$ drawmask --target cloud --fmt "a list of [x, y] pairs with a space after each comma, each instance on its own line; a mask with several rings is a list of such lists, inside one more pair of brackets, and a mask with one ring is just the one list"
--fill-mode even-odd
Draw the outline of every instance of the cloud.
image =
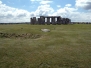
[[33, 2], [34, 1], [36, 0], [29, 0]]
[[35, 3], [36, 1], [40, 4], [34, 12], [33, 11], [31, 15], [33, 16], [37, 16], [38, 17], [42, 15], [48, 15], [54, 12], [54, 9], [49, 5], [54, 2], [50, 0], [33, 0]]
[[31, 0], [29, 1], [33, 4], [41, 1], [43, 0]]
[[49, 4], [53, 2], [54, 1], [41, 1], [40, 4]]
[[[30, 19], [30, 17], [34, 17], [34, 16], [37, 16], [38, 17], [42, 15], [48, 15], [54, 12], [54, 9], [51, 7], [49, 3], [52, 3], [50, 1], [40, 1], [41, 4], [42, 5], [38, 6], [38, 8], [35, 11], [29, 12], [27, 10], [23, 10], [23, 9], [17, 9], [17, 8], [9, 7], [9, 6], [7, 6], [6, 4], [4, 4], [0, 1], [0, 19], [2, 20], [0, 22], [22, 22], [23, 21], [24, 22], [24, 21], [31, 21], [29, 20]], [[46, 2], [46, 4], [43, 4], [44, 2]], [[39, 0], [36, 0], [36, 1], [39, 1]], [[6, 19], [7, 21], [5, 21]], [[35, 1], [35, 0], [34, 0]]]
[[2, 1], [0, 1], [0, 6], [2, 3]]
[[87, 10], [91, 10], [91, 0], [76, 0], [76, 6]]
[[44, 4], [49, 4], [53, 2], [54, 1], [48, 0], [29, 0], [33, 3], [38, 3], [44, 5], [42, 4], [46, 5]]
[[68, 7], [71, 7], [71, 4], [67, 4], [64, 6]]
[[50, 8], [50, 5], [40, 5], [35, 12], [35, 16], [48, 15], [54, 12], [54, 10], [51, 6]]
[[65, 18], [66, 16], [66, 18], [70, 18], [72, 20], [70, 21], [77, 22], [90, 22], [91, 20], [91, 12], [86, 13], [84, 12], [79, 12], [77, 8], [65, 7], [64, 8], [60, 8], [55, 12], [51, 15], [55, 16], [58, 15]]
[[[67, 4], [63, 7], [59, 6], [61, 5], [55, 5], [58, 7], [56, 11], [55, 8], [51, 7], [51, 5], [50, 4], [54, 2], [50, 0], [30, 0], [35, 2], [36, 2], [36, 1], [40, 4], [35, 11], [32, 11], [30, 12], [26, 10], [16, 8], [8, 6], [7, 5], [2, 3], [2, 1], [0, 1], [0, 22], [4, 22], [2, 23], [7, 22], [27, 22], [25, 21], [29, 22], [30, 21], [30, 17], [34, 17], [34, 16], [38, 17], [42, 15], [49, 16], [56, 16], [57, 15], [58, 16], [70, 18], [72, 21], [77, 21], [80, 22], [78, 21], [82, 22], [87, 21], [85, 22], [91, 21], [91, 12], [87, 11], [89, 12], [80, 12], [79, 13], [78, 8], [76, 8], [76, 7], [80, 7], [82, 6], [82, 4], [76, 5], [77, 6], [75, 7], [71, 7], [71, 4]], [[77, 2], [75, 3], [77, 4]]]
[[62, 6], [58, 5], [56, 6], [59, 8]]
[[[28, 20], [29, 22], [29, 19], [31, 16], [30, 17], [31, 13], [25, 10], [21, 9], [19, 9], [7, 6], [8, 5], [4, 4], [0, 1], [0, 22], [13, 22], [16, 21], [16, 22], [23, 21], [24, 19], [24, 21]], [[8, 21], [6, 21], [6, 20], [7, 20]]]
[[38, 1], [42, 1], [40, 0], [30, 0], [31, 2]]

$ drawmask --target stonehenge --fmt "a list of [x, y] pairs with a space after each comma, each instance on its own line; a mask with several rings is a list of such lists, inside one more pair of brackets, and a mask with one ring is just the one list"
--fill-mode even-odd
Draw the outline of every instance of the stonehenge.
[[59, 24], [57, 25], [66, 24], [70, 24], [71, 23], [71, 19], [67, 18], [63, 18], [60, 16], [40, 16], [40, 18], [35, 18], [37, 17], [30, 18], [30, 23], [33, 25], [38, 24], [39, 25], [43, 25], [47, 24], [48, 25], [53, 24], [51, 25], [55, 25]]

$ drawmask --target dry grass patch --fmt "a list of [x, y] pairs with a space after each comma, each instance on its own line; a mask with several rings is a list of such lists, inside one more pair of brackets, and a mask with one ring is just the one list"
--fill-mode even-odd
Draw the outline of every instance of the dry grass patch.
[[42, 36], [38, 34], [26, 33], [22, 34], [10, 33], [0, 33], [0, 38], [16, 38], [29, 39], [36, 39], [41, 37]]

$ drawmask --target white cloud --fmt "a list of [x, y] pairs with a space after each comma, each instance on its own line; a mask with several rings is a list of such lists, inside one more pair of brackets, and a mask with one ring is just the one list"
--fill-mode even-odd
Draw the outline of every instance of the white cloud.
[[0, 22], [16, 22], [25, 21], [29, 21], [29, 20], [31, 13], [25, 10], [15, 8], [7, 6], [0, 1]]
[[76, 0], [76, 6], [79, 7], [80, 7], [87, 10], [91, 10], [91, 0]]
[[50, 8], [50, 5], [42, 5], [40, 6], [39, 6], [35, 12], [35, 16], [46, 15], [48, 15], [54, 12], [54, 10], [51, 6]]
[[52, 3], [52, 1], [41, 1], [40, 4], [48, 4]]
[[32, 12], [32, 15], [35, 16], [40, 17], [38, 16], [44, 15], [48, 15], [54, 12], [54, 9], [49, 5], [54, 1], [48, 0], [33, 0], [34, 2], [38, 1], [40, 5], [41, 6], [37, 6], [39, 7], [35, 10], [37, 11]]
[[43, 5], [43, 4], [46, 5], [44, 4], [49, 4], [53, 2], [54, 1], [48, 0], [29, 0], [33, 3], [34, 3], [38, 2]]
[[58, 5], [56, 6], [59, 8], [62, 6]]
[[[76, 7], [72, 8], [71, 5], [72, 4], [66, 4], [64, 8], [63, 6], [63, 8], [59, 5], [56, 6], [59, 7], [57, 10], [53, 9], [50, 5], [51, 2], [52, 4], [52, 1], [46, 0], [47, 1], [41, 0], [31, 0], [34, 1], [38, 1], [40, 3], [40, 7], [39, 5], [38, 7], [35, 11], [29, 12], [27, 10], [19, 9], [7, 6], [7, 5], [2, 3], [2, 1], [0, 1], [0, 22], [21, 22], [28, 21], [29, 22], [30, 21], [30, 17], [34, 17], [34, 16], [38, 17], [42, 15], [54, 16], [58, 15], [57, 16], [67, 17], [71, 19], [73, 21], [91, 21], [91, 12], [86, 12], [88, 13], [82, 12], [78, 12], [78, 9]], [[81, 5], [82, 6], [81, 4], [76, 6], [80, 7], [79, 6]], [[76, 3], [77, 4], [77, 1]]]
[[29, 0], [33, 2], [36, 1], [42, 1], [40, 0]]
[[31, 4], [33, 4], [37, 2], [38, 1], [32, 0], [30, 0]]
[[67, 4], [64, 6], [68, 7], [71, 7], [71, 4]]
[[[39, 6], [38, 7], [36, 10], [37, 11], [29, 12], [27, 11], [22, 9], [18, 9], [16, 8], [10, 7], [4, 4], [0, 1], [0, 22], [20, 22], [25, 21], [31, 21], [29, 19], [31, 18], [29, 17], [34, 17], [35, 16], [39, 17], [41, 15], [48, 15], [54, 12], [54, 9], [52, 7], [51, 8], [49, 4], [43, 4]], [[45, 2], [48, 3], [49, 3], [49, 1]], [[38, 1], [39, 0], [37, 0], [37, 1]], [[43, 2], [43, 1], [42, 0], [42, 2]], [[6, 21], [6, 20], [7, 20], [8, 21]]]
[[86, 13], [84, 12], [78, 12], [78, 9], [77, 8], [65, 7], [63, 8], [59, 8], [55, 13], [54, 11], [53, 15], [58, 15], [62, 17], [66, 17], [71, 19], [72, 21], [79, 22], [90, 22], [91, 20], [91, 12]]
[[48, 0], [29, 0], [33, 3], [38, 3], [44, 5], [42, 4], [46, 5], [44, 4], [49, 4], [53, 2], [54, 1]]
[[36, 1], [34, 0], [29, 0], [32, 1]]
[[0, 4], [2, 4], [2, 1], [0, 1]]
[[30, 1], [32, 4], [35, 3], [42, 1], [43, 0], [30, 0]]

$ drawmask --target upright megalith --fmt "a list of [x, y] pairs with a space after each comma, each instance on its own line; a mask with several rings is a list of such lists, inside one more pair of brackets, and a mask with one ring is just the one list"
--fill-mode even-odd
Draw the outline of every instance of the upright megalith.
[[56, 25], [55, 18], [56, 17], [51, 17], [52, 19], [52, 25]]
[[33, 24], [33, 18], [30, 18], [31, 22], [29, 23]]
[[45, 25], [45, 18], [42, 16], [40, 16], [41, 21], [41, 25]]
[[36, 24], [36, 17], [33, 17], [34, 24]]
[[38, 24], [40, 24], [41, 20], [40, 22], [40, 18], [38, 18]]
[[57, 23], [58, 25], [62, 24], [62, 20], [61, 17], [57, 17]]
[[50, 25], [50, 17], [47, 17], [47, 23], [45, 24]]
[[[57, 25], [63, 24], [67, 24], [71, 23], [71, 19], [67, 18], [63, 18], [60, 16], [40, 16], [40, 19], [39, 17], [37, 21], [36, 17], [30, 18], [31, 20], [31, 24], [35, 25], [33, 24], [45, 25], [45, 24], [50, 25], [50, 24], [54, 25], [59, 24]], [[55, 20], [56, 18], [57, 20], [58, 21]], [[45, 21], [46, 18], [46, 23]], [[51, 23], [50, 21], [51, 18]]]
[[36, 17], [32, 17], [34, 18], [31, 18], [31, 23], [32, 25], [36, 24], [37, 20], [36, 22]]
[[62, 24], [65, 24], [65, 18], [62, 18]]

